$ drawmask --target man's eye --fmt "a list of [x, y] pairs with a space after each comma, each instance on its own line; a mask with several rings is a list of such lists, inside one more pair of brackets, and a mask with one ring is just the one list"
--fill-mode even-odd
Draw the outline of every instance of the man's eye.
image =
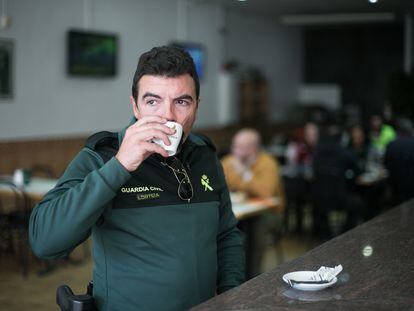
[[180, 105], [188, 105], [189, 103], [187, 101], [183, 100], [177, 100], [177, 104]]
[[148, 100], [146, 103], [147, 105], [154, 106], [156, 104], [156, 100]]

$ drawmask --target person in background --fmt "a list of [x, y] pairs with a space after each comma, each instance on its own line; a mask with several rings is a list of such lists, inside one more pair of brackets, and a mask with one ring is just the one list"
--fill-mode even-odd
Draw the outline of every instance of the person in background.
[[[358, 169], [360, 173], [356, 180], [356, 191], [364, 202], [363, 207], [362, 217], [364, 221], [369, 220], [378, 214], [380, 210], [380, 205], [384, 198], [385, 184], [381, 176], [382, 168], [382, 163], [378, 151], [370, 142], [367, 138], [361, 125], [352, 125], [349, 131], [350, 133], [350, 142], [348, 148], [353, 154], [357, 162]], [[374, 179], [367, 182], [361, 182], [361, 178], [366, 173]]]
[[[118, 133], [101, 132], [90, 137], [85, 146], [70, 164], [56, 185], [33, 210], [30, 219], [30, 243], [36, 255], [45, 258], [57, 258], [65, 256], [86, 239], [92, 235], [94, 268], [93, 275], [93, 293], [98, 309], [102, 311], [169, 310], [184, 310], [237, 286], [244, 282], [244, 254], [241, 236], [232, 208], [221, 165], [209, 140], [191, 133], [199, 103], [199, 80], [192, 57], [183, 50], [175, 47], [164, 46], [154, 48], [140, 56], [134, 77], [130, 99], [133, 117], [128, 125]], [[183, 126], [183, 135], [177, 155], [169, 156], [164, 148], [154, 143], [154, 139], [163, 141], [167, 146], [171, 145], [169, 136], [175, 134], [175, 130], [165, 125], [167, 121], [173, 121]]]
[[382, 155], [385, 151], [386, 146], [392, 141], [396, 138], [396, 134], [394, 128], [390, 125], [384, 123], [382, 118], [379, 114], [375, 114], [370, 117], [369, 125], [370, 123], [370, 140], [372, 144], [378, 152]]
[[249, 198], [266, 198], [276, 196], [280, 202], [275, 210], [247, 220], [240, 222], [240, 226], [244, 232], [249, 232], [246, 236], [245, 243], [247, 251], [246, 254], [246, 277], [249, 279], [259, 274], [264, 251], [269, 237], [274, 237], [274, 232], [282, 226], [282, 213], [285, 203], [285, 199], [284, 188], [282, 183], [278, 161], [270, 155], [261, 150], [261, 137], [258, 131], [250, 128], [244, 128], [237, 132], [232, 141], [231, 154], [223, 157], [222, 161], [225, 177], [230, 191], [239, 192], [243, 192]]
[[286, 152], [287, 166], [292, 175], [300, 175], [304, 176], [311, 175], [312, 167], [312, 161], [313, 153], [317, 144], [319, 137], [319, 129], [316, 123], [312, 122], [307, 122], [303, 128], [303, 137], [293, 141], [289, 142]]
[[243, 192], [249, 197], [263, 198], [277, 196], [283, 199], [284, 195], [283, 186], [280, 177], [280, 171], [278, 161], [269, 154], [261, 150], [261, 139], [260, 135], [255, 129], [245, 128], [237, 132], [232, 141], [231, 154], [223, 157], [222, 163], [226, 180], [230, 191], [235, 192]]
[[389, 174], [389, 182], [391, 187], [393, 204], [397, 205], [414, 197], [414, 148], [413, 125], [409, 119], [405, 118], [402, 118], [397, 121], [397, 139], [390, 143], [387, 147], [384, 158], [384, 164]]
[[349, 130], [349, 135], [350, 139], [348, 148], [355, 156], [357, 160], [359, 170], [362, 172], [366, 170], [368, 157], [369, 157], [371, 146], [367, 138], [364, 130], [361, 125], [356, 124], [351, 126]]
[[316, 123], [312, 122], [307, 122], [304, 126], [302, 136], [289, 142], [286, 151], [286, 168], [284, 171], [284, 179], [287, 202], [287, 208], [285, 220], [285, 225], [288, 226], [289, 222], [289, 214], [291, 210], [295, 210], [296, 220], [296, 233], [301, 233], [303, 229], [303, 211], [304, 207], [308, 201], [309, 195], [309, 183], [312, 173], [312, 166], [313, 154], [319, 139], [319, 129]]
[[330, 225], [328, 215], [331, 210], [341, 210], [346, 212], [346, 220], [341, 229], [340, 233], [348, 230], [357, 225], [362, 215], [364, 207], [362, 199], [356, 191], [356, 178], [360, 173], [355, 156], [340, 143], [340, 132], [337, 124], [328, 123], [324, 128], [313, 158], [313, 175], [311, 183], [311, 191], [313, 206], [313, 220], [314, 232], [320, 239], [325, 240], [331, 238], [335, 233]]

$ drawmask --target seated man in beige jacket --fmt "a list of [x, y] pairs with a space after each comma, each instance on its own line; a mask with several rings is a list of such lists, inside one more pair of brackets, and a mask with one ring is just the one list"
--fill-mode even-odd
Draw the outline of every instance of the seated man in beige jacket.
[[255, 129], [245, 128], [237, 132], [233, 139], [232, 144], [231, 153], [222, 159], [222, 163], [225, 177], [229, 190], [235, 192], [243, 192], [249, 198], [263, 198], [275, 196], [279, 198], [281, 203], [276, 206], [275, 213], [268, 213], [240, 222], [241, 229], [249, 233], [245, 240], [247, 250], [246, 254], [247, 258], [247, 278], [253, 277], [261, 272], [260, 268], [264, 249], [266, 246], [266, 240], [276, 229], [282, 225], [282, 220], [281, 213], [284, 209], [285, 201], [284, 188], [280, 175], [279, 164], [275, 158], [261, 150], [261, 139], [260, 135]]
[[255, 129], [245, 128], [237, 132], [233, 139], [231, 153], [222, 159], [222, 163], [226, 180], [230, 191], [239, 191], [243, 192], [249, 197], [256, 197], [263, 198], [277, 196], [283, 199], [284, 197], [283, 185], [280, 176], [279, 166], [277, 160], [273, 157], [265, 152], [261, 151], [261, 140], [260, 135]]

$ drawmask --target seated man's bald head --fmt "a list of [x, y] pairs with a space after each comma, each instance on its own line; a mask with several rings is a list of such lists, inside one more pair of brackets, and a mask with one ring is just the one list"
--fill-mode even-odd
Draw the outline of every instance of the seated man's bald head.
[[250, 128], [243, 128], [237, 132], [233, 139], [232, 144], [232, 151], [233, 155], [240, 159], [243, 162], [256, 157], [260, 150], [261, 144], [261, 138], [260, 134], [257, 130]]

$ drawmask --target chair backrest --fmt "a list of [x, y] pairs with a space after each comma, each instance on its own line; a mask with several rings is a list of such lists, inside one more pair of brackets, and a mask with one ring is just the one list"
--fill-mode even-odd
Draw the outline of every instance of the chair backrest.
[[2, 211], [2, 215], [6, 220], [2, 225], [2, 231], [5, 235], [1, 234], [11, 240], [11, 244], [16, 244], [19, 249], [16, 253], [17, 259], [21, 266], [23, 276], [26, 277], [28, 273], [29, 257], [30, 249], [28, 239], [28, 225], [30, 213], [30, 206], [31, 202], [29, 197], [25, 192], [10, 181], [1, 181], [0, 185], [3, 191], [1, 198]]
[[31, 202], [29, 197], [24, 190], [17, 186], [11, 181], [4, 181], [0, 181], [0, 187], [4, 189], [4, 194], [0, 199], [0, 203], [2, 212], [6, 214], [10, 214], [16, 217], [24, 218], [30, 215], [30, 211], [29, 206]]

